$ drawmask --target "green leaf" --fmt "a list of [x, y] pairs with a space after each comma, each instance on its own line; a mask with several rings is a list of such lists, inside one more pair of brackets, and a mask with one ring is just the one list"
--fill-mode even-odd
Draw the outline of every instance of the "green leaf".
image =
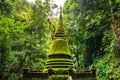
[[116, 0], [116, 3], [120, 3], [120, 0]]

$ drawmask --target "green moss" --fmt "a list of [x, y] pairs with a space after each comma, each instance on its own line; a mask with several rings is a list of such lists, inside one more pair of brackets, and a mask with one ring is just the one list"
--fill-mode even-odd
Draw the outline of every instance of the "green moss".
[[59, 38], [58, 38], [54, 40], [53, 41], [50, 51], [49, 55], [60, 54], [65, 54], [70, 55], [70, 53], [68, 45], [66, 40]]
[[68, 75], [54, 75], [52, 76], [53, 80], [67, 80], [68, 79]]
[[46, 63], [47, 67], [57, 68], [61, 68], [59, 67], [64, 68], [68, 68], [73, 65], [73, 64], [72, 60], [68, 59], [63, 59], [57, 58], [59, 59], [49, 59]]
[[70, 55], [62, 54], [63, 53], [60, 54], [48, 55], [48, 59], [71, 59], [71, 56]]
[[[58, 72], [62, 70], [63, 69], [64, 69], [68, 71], [69, 67], [72, 66], [73, 66], [73, 64], [72, 60], [68, 59], [61, 59], [57, 58], [59, 59], [49, 59], [46, 64], [47, 65], [46, 68], [52, 67], [53, 71], [54, 69], [56, 73], [56, 70], [58, 70]], [[62, 69], [60, 69], [61, 67]]]
[[65, 65], [67, 64], [63, 65], [54, 65], [50, 64], [52, 65], [47, 65], [46, 68], [52, 67], [53, 69], [56, 68], [70, 68], [68, 67], [72, 65]]
[[[61, 74], [62, 72], [62, 74], [66, 72], [68, 72], [68, 68], [52, 68], [55, 74]], [[48, 68], [46, 68], [42, 71], [44, 72], [48, 72]]]
[[72, 68], [74, 72], [77, 71], [73, 68], [73, 61], [71, 59], [71, 55], [69, 50], [68, 43], [66, 39], [66, 37], [63, 26], [62, 19], [61, 21], [62, 17], [59, 22], [59, 24], [57, 28], [56, 29], [54, 37], [53, 35], [53, 40], [51, 46], [48, 56], [48, 60], [46, 62], [46, 66], [44, 70], [42, 71], [44, 72], [48, 72], [48, 69], [51, 68], [52, 68], [52, 69], [54, 73], [54, 75], [52, 75], [53, 79], [54, 80], [67, 80], [68, 78], [68, 73], [69, 67], [72, 67]]
[[49, 65], [52, 64], [52, 65], [56, 65], [57, 64], [62, 65], [66, 64], [67, 65], [71, 65], [69, 64], [73, 65], [73, 63], [69, 62], [50, 62], [45, 64]]
[[72, 62], [72, 60], [70, 59], [65, 59], [57, 58], [55, 59], [48, 59], [47, 62]]
[[53, 71], [58, 73], [54, 73], [56, 74], [61, 73], [65, 73], [63, 72], [68, 71], [68, 68], [53, 68]]
[[56, 29], [55, 33], [59, 33], [64, 32], [64, 29], [62, 21], [59, 21], [59, 25], [56, 27]]

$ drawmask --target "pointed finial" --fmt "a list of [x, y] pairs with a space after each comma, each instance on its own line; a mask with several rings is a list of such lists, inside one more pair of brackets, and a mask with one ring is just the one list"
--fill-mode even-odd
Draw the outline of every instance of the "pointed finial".
[[59, 19], [62, 20], [62, 6], [60, 6], [60, 14]]
[[63, 27], [62, 14], [62, 6], [60, 6], [60, 12], [58, 25], [56, 28], [55, 35], [55, 37], [65, 37], [64, 28]]

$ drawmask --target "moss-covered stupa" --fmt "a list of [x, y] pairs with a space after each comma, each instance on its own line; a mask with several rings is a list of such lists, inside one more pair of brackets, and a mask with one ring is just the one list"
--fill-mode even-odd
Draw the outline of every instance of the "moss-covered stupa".
[[71, 59], [71, 55], [69, 50], [68, 43], [66, 39], [65, 30], [64, 32], [62, 17], [62, 7], [60, 10], [60, 14], [58, 27], [57, 27], [53, 37], [53, 39], [49, 53], [48, 52], [48, 57], [46, 63], [46, 69], [44, 69], [45, 73], [50, 67], [53, 71], [54, 73], [54, 75], [52, 75], [53, 80], [67, 80], [68, 76], [68, 71], [70, 67], [73, 68], [73, 63]]
[[23, 69], [23, 78], [40, 78], [42, 80], [47, 80], [45, 79], [50, 80], [72, 80], [72, 77], [75, 80], [83, 80], [84, 77], [84, 80], [96, 80], [96, 69], [92, 68], [94, 69], [89, 70], [87, 69], [83, 71], [76, 71], [73, 67], [73, 63], [71, 59], [71, 55], [69, 50], [68, 43], [66, 39], [66, 37], [63, 26], [62, 17], [62, 9], [60, 12], [59, 24], [55, 31], [52, 42], [50, 50], [47, 57], [46, 66], [44, 70], [42, 71], [44, 72], [41, 72], [37, 71], [39, 72], [32, 71], [28, 69]]

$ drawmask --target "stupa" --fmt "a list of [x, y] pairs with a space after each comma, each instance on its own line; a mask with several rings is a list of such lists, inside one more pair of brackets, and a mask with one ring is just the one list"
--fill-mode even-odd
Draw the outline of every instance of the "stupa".
[[[66, 36], [63, 25], [62, 16], [62, 8], [60, 8], [60, 14], [58, 27], [56, 27], [55, 34], [54, 32], [52, 43], [50, 49], [50, 50], [47, 56], [46, 65], [43, 71], [41, 72], [37, 71], [36, 73], [36, 71], [32, 71], [28, 69], [23, 69], [23, 80], [26, 79], [24, 80], [31, 78], [40, 78], [40, 80], [80, 80], [84, 78], [86, 80], [97, 80], [95, 79], [96, 77], [96, 69], [93, 68], [92, 70], [85, 69], [81, 71], [82, 70], [77, 71], [73, 66], [73, 61], [72, 61], [70, 52], [67, 40], [66, 41]], [[90, 79], [87, 78], [92, 78]]]
[[[55, 77], [55, 80], [58, 78], [62, 80], [66, 80], [68, 77], [68, 71], [70, 67], [72, 70], [73, 66], [73, 63], [71, 59], [71, 56], [67, 40], [66, 41], [66, 36], [63, 25], [62, 16], [62, 7], [60, 10], [60, 14], [58, 27], [57, 27], [53, 36], [52, 44], [50, 49], [46, 63], [46, 69], [43, 71], [45, 72], [50, 68], [52, 69], [54, 73], [53, 76], [53, 80]], [[75, 69], [74, 70], [75, 72]]]

